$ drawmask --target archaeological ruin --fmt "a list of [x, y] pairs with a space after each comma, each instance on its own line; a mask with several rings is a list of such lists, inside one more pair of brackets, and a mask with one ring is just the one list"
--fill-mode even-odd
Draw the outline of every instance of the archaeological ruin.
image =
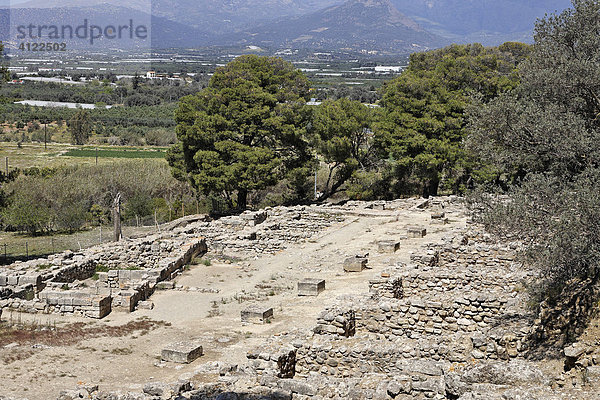
[[[0, 399], [36, 399], [40, 398], [116, 400], [137, 399], [435, 399], [439, 400], [584, 399], [600, 398], [600, 360], [597, 331], [582, 331], [578, 337], [568, 337], [561, 326], [549, 305], [540, 312], [532, 306], [529, 288], [539, 276], [518, 258], [519, 240], [499, 241], [472, 221], [461, 197], [436, 198], [271, 208], [220, 218], [193, 216], [175, 222], [153, 235], [19, 263], [0, 268], [0, 318], [7, 324], [16, 320], [47, 321], [45, 328], [58, 331], [75, 323], [95, 329], [152, 321], [157, 327], [116, 337], [95, 337], [68, 345], [37, 345], [37, 339], [17, 341], [0, 346], [0, 358], [12, 360], [1, 367], [0, 386], [10, 389]], [[540, 337], [559, 336], [557, 351], [540, 350]], [[53, 359], [70, 358], [64, 362], [65, 377], [48, 371]], [[45, 370], [38, 394], [27, 380]], [[9, 353], [28, 350], [22, 359], [10, 359]], [[91, 368], [95, 358], [102, 359], [103, 368]]]

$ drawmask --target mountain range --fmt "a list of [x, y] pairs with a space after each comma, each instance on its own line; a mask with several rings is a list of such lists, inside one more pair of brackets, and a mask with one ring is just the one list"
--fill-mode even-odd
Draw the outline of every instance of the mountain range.
[[461, 43], [477, 41], [487, 45], [494, 45], [508, 40], [531, 41], [535, 20], [547, 13], [561, 11], [570, 5], [570, 0], [532, 0], [525, 2], [514, 0], [132, 0], [125, 2], [118, 0], [0, 0], [0, 19], [6, 19], [6, 13], [10, 13], [11, 23], [22, 22], [75, 24], [85, 18], [98, 24], [133, 17], [142, 21], [151, 21], [153, 48], [178, 47], [197, 47], [223, 45], [239, 45], [275, 48], [304, 48], [328, 50], [344, 49], [398, 54], [438, 47], [454, 42]]

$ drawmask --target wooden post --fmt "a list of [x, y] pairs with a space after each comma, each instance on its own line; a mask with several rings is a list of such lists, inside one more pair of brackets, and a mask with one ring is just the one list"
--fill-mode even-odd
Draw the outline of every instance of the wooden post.
[[154, 219], [156, 227], [159, 233], [161, 232], [160, 227], [157, 220], [157, 211], [155, 208], [154, 213]]
[[120, 220], [121, 216], [120, 206], [121, 200], [121, 193], [118, 193], [113, 202], [113, 213], [114, 235], [114, 241], [120, 241], [122, 237], [121, 222]]
[[44, 126], [44, 147], [46, 151], [47, 149], [47, 121], [45, 121]]
[[314, 184], [314, 200], [317, 200], [317, 180], [318, 168], [315, 169]]

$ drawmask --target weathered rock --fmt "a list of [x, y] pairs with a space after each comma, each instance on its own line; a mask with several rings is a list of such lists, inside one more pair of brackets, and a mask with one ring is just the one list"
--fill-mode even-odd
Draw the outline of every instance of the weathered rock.
[[291, 391], [293, 393], [306, 396], [315, 396], [317, 393], [317, 388], [304, 382], [299, 381], [291, 379], [282, 379], [278, 381], [278, 386], [282, 389]]

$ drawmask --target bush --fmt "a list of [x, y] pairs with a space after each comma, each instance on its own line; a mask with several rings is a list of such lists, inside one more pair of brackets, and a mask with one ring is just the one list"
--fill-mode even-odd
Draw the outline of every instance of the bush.
[[600, 60], [600, 38], [596, 33], [600, 28], [600, 2], [591, 0], [574, 1], [574, 9], [540, 20], [536, 27], [536, 42], [531, 55], [520, 67], [521, 83], [517, 89], [483, 106], [471, 110], [471, 132], [469, 144], [479, 157], [494, 166], [499, 173], [496, 182], [510, 187], [508, 199], [482, 195], [474, 197], [475, 204], [482, 205], [487, 212], [480, 217], [490, 230], [524, 241], [526, 260], [538, 267], [547, 296], [559, 291], [570, 279], [597, 279], [600, 275], [598, 260], [600, 253], [600, 162], [600, 123], [598, 119], [598, 99], [596, 94], [600, 75], [597, 65]]
[[49, 170], [28, 171], [27, 175], [20, 176], [16, 181], [5, 184], [3, 188], [8, 195], [8, 205], [2, 214], [2, 220], [5, 226], [14, 230], [26, 231], [33, 234], [42, 231], [58, 230], [63, 231], [74, 231], [89, 225], [96, 226], [101, 218], [110, 215], [113, 200], [117, 193], [122, 193], [124, 217], [149, 217], [156, 213], [162, 221], [179, 216], [176, 211], [181, 209], [181, 201], [186, 202], [186, 209], [195, 202], [195, 196], [190, 186], [173, 179], [167, 164], [162, 160], [149, 159], [147, 160], [126, 160], [111, 165], [95, 166], [82, 165]]
[[174, 130], [162, 129], [153, 129], [146, 132], [145, 137], [146, 142], [148, 145], [159, 146], [167, 146], [176, 143], [177, 139], [176, 135]]

